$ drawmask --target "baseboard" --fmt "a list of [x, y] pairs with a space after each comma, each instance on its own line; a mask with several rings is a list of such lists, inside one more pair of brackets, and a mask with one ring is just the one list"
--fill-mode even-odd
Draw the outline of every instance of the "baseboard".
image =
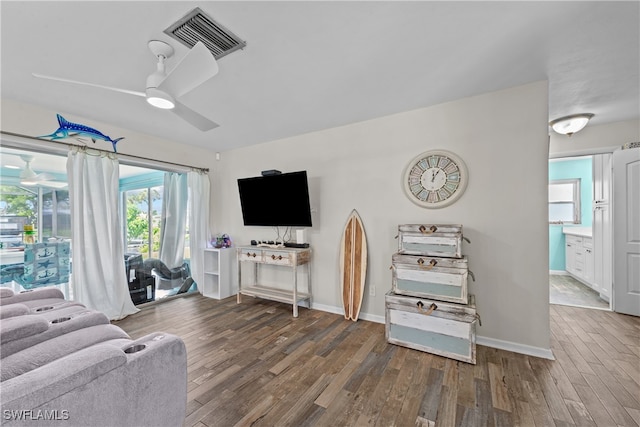
[[[344, 315], [344, 310], [340, 307], [331, 306], [322, 304], [312, 303], [311, 309], [314, 309], [335, 314]], [[360, 312], [359, 319], [363, 320], [372, 321], [370, 322], [385, 324], [385, 316], [374, 315], [366, 313]]]
[[556, 360], [551, 350], [507, 341], [481, 336], [476, 336], [476, 343], [479, 345], [505, 350], [527, 355], [552, 360]]
[[549, 274], [552, 275], [569, 275], [569, 273], [565, 270], [549, 270]]
[[[545, 349], [491, 338], [478, 336], [476, 338], [476, 343], [479, 345], [505, 350], [546, 359], [555, 360], [554, 356], [550, 349]], [[335, 314], [344, 315], [344, 308], [315, 303], [311, 303], [311, 309], [327, 312]], [[361, 312], [358, 319], [384, 324], [385, 322], [385, 317]]]

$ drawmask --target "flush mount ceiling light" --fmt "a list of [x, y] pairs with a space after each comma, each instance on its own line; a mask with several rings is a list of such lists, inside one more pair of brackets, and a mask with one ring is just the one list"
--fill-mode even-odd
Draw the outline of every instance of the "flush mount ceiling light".
[[556, 133], [563, 134], [570, 136], [575, 133], [583, 129], [594, 115], [590, 113], [583, 113], [579, 114], [576, 114], [563, 117], [552, 120], [549, 124]]

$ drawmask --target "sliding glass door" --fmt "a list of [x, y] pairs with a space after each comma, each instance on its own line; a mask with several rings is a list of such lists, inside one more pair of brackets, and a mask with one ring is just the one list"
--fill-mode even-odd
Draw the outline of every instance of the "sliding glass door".
[[[19, 291], [27, 288], [15, 278], [23, 276], [25, 241], [23, 237], [24, 225], [32, 225], [34, 232], [34, 241], [42, 243], [71, 242], [72, 235], [71, 212], [71, 202], [67, 185], [67, 156], [62, 153], [33, 152], [18, 146], [6, 146], [0, 146], [2, 161], [0, 167], [0, 282], [5, 286], [12, 286]], [[165, 172], [152, 167], [119, 164], [120, 214], [125, 245], [124, 252], [135, 257], [125, 257], [124, 263], [139, 261], [143, 279], [154, 274], [156, 283], [164, 288], [148, 300], [184, 293], [183, 284], [188, 285], [186, 278], [190, 276], [190, 264], [188, 210], [188, 202], [173, 204], [171, 210], [179, 209], [177, 213], [163, 212], [165, 188]], [[184, 235], [184, 254], [179, 267], [172, 266], [168, 279], [162, 277], [163, 269], [155, 267], [160, 257], [162, 226], [167, 223], [167, 218], [173, 218], [186, 215], [187, 223], [171, 230], [179, 241]], [[24, 182], [25, 171], [31, 167], [38, 178], [31, 183]], [[137, 278], [129, 273], [128, 280]], [[176, 252], [182, 252], [182, 244]], [[130, 286], [130, 292], [137, 291]], [[27, 166], [25, 158], [30, 159]]]

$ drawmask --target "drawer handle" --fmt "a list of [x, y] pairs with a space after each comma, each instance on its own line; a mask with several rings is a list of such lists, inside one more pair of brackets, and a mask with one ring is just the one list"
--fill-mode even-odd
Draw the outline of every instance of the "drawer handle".
[[251, 256], [255, 258], [256, 257], [256, 253], [252, 253]]
[[429, 234], [433, 233], [437, 231], [437, 227], [434, 225], [432, 225], [427, 231], [427, 228], [423, 225], [422, 224], [419, 228], [419, 231], [423, 234]]
[[278, 257], [278, 260], [282, 260], [282, 256], [280, 254]]
[[437, 309], [437, 305], [434, 303], [431, 304], [428, 309], [424, 310], [424, 305], [422, 301], [418, 301], [417, 304], [418, 309], [421, 313], [425, 315], [429, 315], [432, 314], [433, 311]]
[[425, 260], [421, 258], [420, 257], [417, 261], [417, 262], [420, 266], [421, 269], [427, 270], [431, 270], [433, 267], [437, 265], [437, 260], [433, 259], [430, 260], [428, 266], [424, 266]]

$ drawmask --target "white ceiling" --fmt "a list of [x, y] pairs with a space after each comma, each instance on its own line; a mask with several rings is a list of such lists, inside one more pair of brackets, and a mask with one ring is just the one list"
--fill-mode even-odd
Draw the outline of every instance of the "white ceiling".
[[[640, 117], [640, 2], [481, 2], [383, 1], [227, 2], [147, 1], [61, 2], [1, 1], [1, 97], [48, 107], [74, 121], [85, 118], [185, 143], [222, 151], [387, 115], [545, 79], [549, 80], [549, 119], [580, 112], [595, 113], [593, 125]], [[181, 101], [219, 123], [221, 127], [202, 133], [171, 113], [148, 106], [144, 99], [94, 88], [36, 79], [32, 72], [141, 91], [147, 76], [155, 70], [155, 59], [146, 46], [151, 38], [169, 42], [177, 52], [167, 63], [170, 70], [188, 50], [162, 31], [195, 7], [199, 7], [247, 42], [247, 47], [219, 60], [220, 73]]]

